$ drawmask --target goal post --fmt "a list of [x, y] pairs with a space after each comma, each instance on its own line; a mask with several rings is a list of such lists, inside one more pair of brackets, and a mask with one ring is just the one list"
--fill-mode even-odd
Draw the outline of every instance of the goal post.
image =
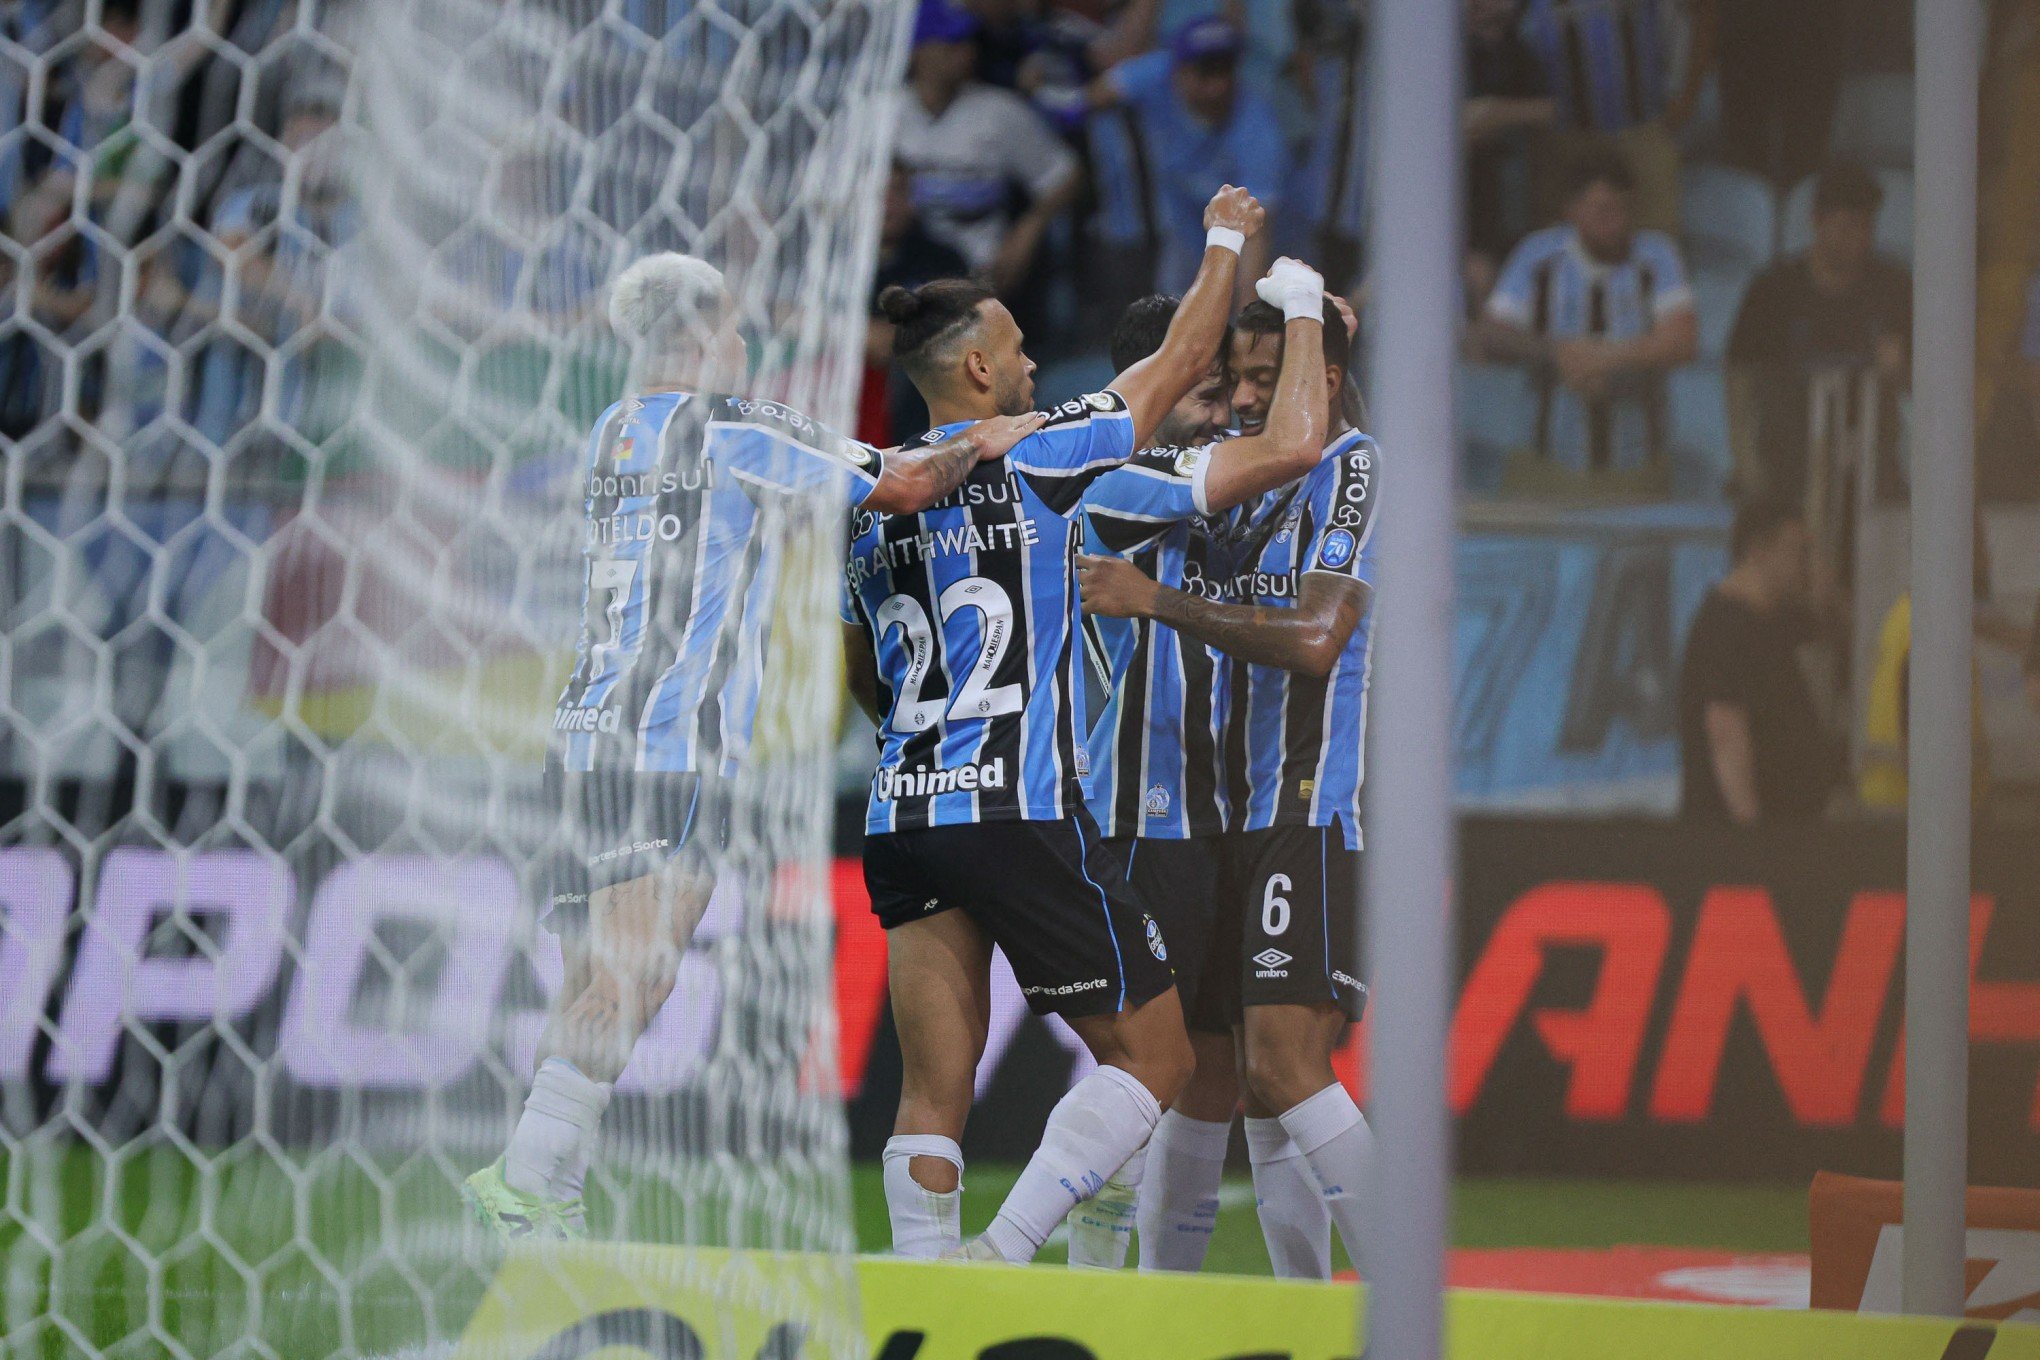
[[[563, 982], [559, 940], [536, 922], [550, 864], [569, 853], [541, 763], [583, 610], [583, 450], [596, 416], [625, 393], [627, 358], [604, 318], [605, 284], [640, 255], [676, 249], [713, 262], [730, 282], [750, 358], [746, 395], [850, 427], [883, 185], [913, 9], [910, 0], [358, 0], [239, 6], [87, 0], [19, 9], [0, 31], [0, 195], [4, 200], [0, 524], [0, 1353], [28, 1356], [364, 1356], [444, 1350], [482, 1298], [502, 1253], [460, 1207], [461, 1180], [499, 1154], [528, 1088], [547, 1002]], [[595, 1239], [782, 1253], [783, 1276], [755, 1286], [792, 1308], [811, 1356], [858, 1352], [846, 1140], [835, 1074], [826, 854], [840, 677], [835, 640], [841, 522], [821, 499], [785, 498], [757, 530], [778, 568], [754, 740], [734, 797], [729, 855], [673, 991], [618, 1082], [587, 1184]]]

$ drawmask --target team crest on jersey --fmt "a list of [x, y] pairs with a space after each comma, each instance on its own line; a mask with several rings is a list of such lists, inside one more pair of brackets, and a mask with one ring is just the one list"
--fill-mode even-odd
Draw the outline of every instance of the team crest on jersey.
[[1145, 796], [1144, 807], [1146, 814], [1151, 817], [1163, 817], [1168, 815], [1171, 800], [1168, 790], [1159, 783], [1150, 787]]
[[1167, 962], [1168, 957], [1166, 946], [1161, 929], [1157, 921], [1149, 914], [1143, 913], [1146, 942], [1151, 953], [1158, 961]]
[[1087, 748], [1080, 744], [1075, 749], [1075, 768], [1078, 778], [1088, 778], [1091, 772]]
[[1354, 535], [1345, 529], [1336, 529], [1325, 536], [1319, 551], [1319, 560], [1325, 567], [1340, 568], [1352, 561], [1357, 545]]

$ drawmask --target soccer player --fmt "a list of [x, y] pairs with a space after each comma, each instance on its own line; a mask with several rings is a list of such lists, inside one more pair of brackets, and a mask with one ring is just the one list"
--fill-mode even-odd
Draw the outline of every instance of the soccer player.
[[[1012, 447], [1004, 464], [976, 471], [958, 492], [920, 515], [857, 515], [846, 573], [851, 674], [880, 727], [863, 862], [875, 914], [888, 932], [891, 999], [905, 1063], [900, 1106], [883, 1169], [896, 1253], [1028, 1261], [1073, 1205], [1090, 1196], [1143, 1143], [1190, 1070], [1191, 1057], [1160, 926], [1144, 913], [1084, 805], [1083, 679], [1075, 667], [1077, 506], [1088, 484], [1128, 459], [1208, 369], [1226, 322], [1241, 244], [1263, 224], [1258, 202], [1228, 185], [1209, 202], [1204, 263], [1160, 349], [1101, 391], [1062, 405], [1042, 430]], [[1032, 1010], [1062, 1014], [1100, 1063], [1051, 1112], [1040, 1145], [983, 1238], [960, 1244], [961, 1139], [988, 1024], [990, 948], [1005, 952]], [[1030, 409], [1034, 372], [1011, 314], [979, 283], [953, 279], [885, 293], [880, 303], [896, 327], [894, 355], [926, 401], [939, 439], [972, 420]]]
[[[1090, 630], [1111, 695], [1090, 737], [1091, 811], [1109, 842], [1124, 849], [1134, 890], [1163, 925], [1196, 1056], [1196, 1073], [1157, 1128], [1151, 1147], [1155, 1173], [1140, 1193], [1144, 1267], [1193, 1271], [1200, 1266], [1215, 1218], [1218, 1179], [1238, 1097], [1231, 1018], [1200, 983], [1216, 907], [1219, 841], [1228, 813], [1218, 748], [1227, 705], [1224, 659], [1162, 624], [1093, 617]], [[1226, 362], [1215, 355], [1210, 375], [1171, 411], [1136, 460], [1100, 478], [1084, 495], [1087, 551], [1122, 553], [1155, 578], [1178, 588], [1219, 592], [1229, 572], [1213, 554], [1213, 517], [1305, 475], [1317, 464], [1329, 427], [1320, 315], [1314, 312], [1290, 322], [1271, 410], [1259, 434], [1217, 441], [1232, 405]], [[1137, 1152], [1099, 1194], [1071, 1213], [1071, 1264], [1115, 1268], [1123, 1262], [1148, 1155]], [[1131, 305], [1113, 335], [1113, 365], [1124, 370], [1158, 348], [1178, 301], [1157, 295]], [[1256, 287], [1265, 295], [1294, 291], [1320, 297], [1322, 278], [1295, 260], [1281, 260]]]
[[612, 324], [633, 348], [633, 393], [604, 412], [589, 437], [584, 472], [586, 589], [576, 664], [555, 710], [548, 776], [561, 795], [569, 861], [555, 883], [545, 924], [561, 936], [566, 974], [540, 1042], [538, 1072], [503, 1158], [468, 1179], [463, 1193], [483, 1224], [506, 1236], [578, 1236], [584, 1232], [581, 1189], [598, 1122], [636, 1042], [664, 1004], [713, 887], [733, 780], [748, 749], [777, 577], [779, 530], [795, 497], [902, 512], [937, 501], [1045, 421], [1035, 414], [990, 419], [920, 447], [881, 454], [778, 404], [721, 394], [744, 377], [745, 352], [734, 303], [719, 271], [694, 258], [668, 252], [637, 261], [617, 278], [608, 304]]
[[[1343, 377], [1347, 355], [1342, 326], [1325, 326], [1327, 387], [1339, 396], [1324, 457], [1307, 476], [1236, 517], [1228, 547], [1234, 567], [1225, 599], [1160, 584], [1123, 559], [1087, 556], [1081, 565], [1085, 608], [1096, 615], [1154, 621], [1229, 655], [1231, 693], [1223, 756], [1234, 819], [1228, 835], [1219, 940], [1238, 949], [1229, 967], [1211, 973], [1225, 980], [1239, 1044], [1258, 1208], [1276, 1272], [1289, 1277], [1328, 1277], [1331, 1264], [1327, 1212], [1364, 1273], [1363, 1202], [1370, 1136], [1358, 1108], [1333, 1075], [1330, 1058], [1346, 1024], [1360, 1016], [1366, 986], [1355, 973], [1360, 849], [1360, 794], [1374, 561], [1375, 447], [1357, 428]], [[1263, 428], [1280, 367], [1284, 328], [1313, 305], [1299, 295], [1276, 308], [1261, 301], [1244, 308], [1233, 329], [1234, 408], [1245, 435]]]

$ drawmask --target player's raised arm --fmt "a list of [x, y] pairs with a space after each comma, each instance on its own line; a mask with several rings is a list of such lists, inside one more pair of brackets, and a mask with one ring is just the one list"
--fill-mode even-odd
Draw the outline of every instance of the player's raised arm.
[[1125, 400], [1133, 418], [1136, 444], [1145, 443], [1166, 414], [1206, 372], [1219, 346], [1231, 309], [1241, 250], [1246, 240], [1261, 229], [1266, 213], [1248, 190], [1226, 185], [1206, 208], [1207, 248], [1198, 275], [1184, 297], [1160, 349], [1116, 378], [1111, 387]]
[[1200, 507], [1206, 514], [1226, 509], [1304, 476], [1316, 466], [1330, 431], [1331, 394], [1344, 377], [1340, 368], [1328, 371], [1324, 326], [1339, 323], [1335, 306], [1326, 300], [1321, 276], [1306, 264], [1284, 257], [1256, 285], [1262, 301], [1284, 312], [1284, 339], [1277, 387], [1264, 424], [1257, 433], [1218, 443], [1198, 469]]
[[1015, 416], [999, 416], [979, 421], [968, 428], [935, 443], [912, 445], [887, 452], [876, 484], [858, 508], [896, 514], [915, 513], [940, 501], [962, 484], [976, 464], [1001, 458], [1018, 442], [1040, 429], [1048, 420], [1046, 413], [1030, 412]]

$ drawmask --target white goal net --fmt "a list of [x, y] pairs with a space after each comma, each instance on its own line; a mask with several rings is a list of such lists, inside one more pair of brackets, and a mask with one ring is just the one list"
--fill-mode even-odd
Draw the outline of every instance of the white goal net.
[[[639, 255], [677, 249], [718, 265], [738, 302], [755, 396], [848, 428], [880, 197], [912, 6], [898, 0], [21, 0], [0, 9], [0, 455], [0, 1355], [349, 1357], [447, 1348], [486, 1298], [502, 1252], [465, 1217], [461, 1181], [498, 1155], [526, 1093], [548, 1001], [561, 984], [560, 942], [536, 920], [564, 834], [540, 766], [583, 610], [583, 451], [595, 417], [625, 394], [625, 354], [604, 320], [604, 283]], [[759, 522], [779, 570], [757, 719], [717, 888], [671, 994], [617, 1084], [587, 1185], [592, 1238], [701, 1248], [698, 1287], [785, 1320], [759, 1354], [855, 1354], [851, 1213], [833, 1044], [824, 864], [839, 683], [834, 636], [840, 527], [826, 506], [788, 497]], [[671, 1354], [726, 1353], [651, 1326], [575, 1343], [655, 1342]], [[785, 1253], [785, 1270], [714, 1264], [724, 1247]]]

